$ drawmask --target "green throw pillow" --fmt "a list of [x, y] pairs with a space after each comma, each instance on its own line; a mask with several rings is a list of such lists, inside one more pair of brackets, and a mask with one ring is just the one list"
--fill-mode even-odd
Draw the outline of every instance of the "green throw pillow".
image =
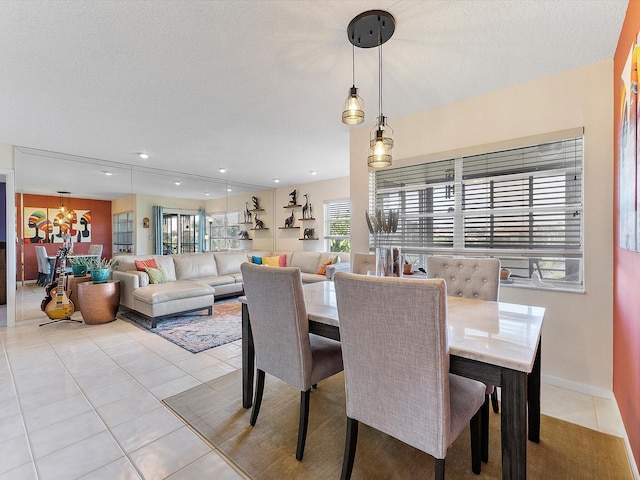
[[167, 276], [165, 272], [161, 267], [153, 268], [145, 267], [145, 270], [149, 277], [150, 284], [167, 283]]

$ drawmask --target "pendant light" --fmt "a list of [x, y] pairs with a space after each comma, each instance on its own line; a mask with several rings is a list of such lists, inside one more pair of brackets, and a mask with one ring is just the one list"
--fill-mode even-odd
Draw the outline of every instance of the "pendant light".
[[[379, 47], [378, 58], [379, 62], [378, 69], [378, 91], [379, 95], [378, 110], [378, 115], [375, 126], [371, 132], [369, 151], [367, 162], [370, 168], [383, 168], [391, 165], [392, 161], [391, 151], [394, 145], [393, 130], [388, 124], [386, 117], [382, 114], [382, 45], [391, 38], [395, 30], [395, 19], [390, 13], [380, 10], [372, 10], [361, 13], [350, 22], [347, 30], [348, 38], [354, 47], [365, 48]], [[355, 115], [352, 123], [345, 121], [345, 116], [352, 118], [349, 113], [349, 105], [357, 105], [357, 101], [361, 101], [355, 86], [355, 65], [353, 71], [353, 85], [350, 91], [350, 95], [345, 102], [345, 109], [343, 113], [343, 122], [349, 124], [358, 124], [364, 122], [364, 110], [362, 112], [361, 121], [356, 121]]]
[[342, 122], [348, 125], [355, 125], [363, 123], [365, 118], [364, 107], [364, 101], [358, 94], [358, 89], [355, 85], [355, 45], [352, 44], [352, 87], [350, 88], [349, 95], [345, 101], [344, 105], [344, 109], [342, 113]]
[[393, 133], [393, 129], [388, 125], [386, 117], [382, 114], [382, 44], [378, 46], [379, 52], [379, 74], [378, 78], [379, 82], [379, 114], [377, 118], [376, 125], [371, 131], [370, 138], [369, 154], [367, 160], [369, 168], [383, 168], [392, 165], [392, 156], [391, 151], [394, 145]]

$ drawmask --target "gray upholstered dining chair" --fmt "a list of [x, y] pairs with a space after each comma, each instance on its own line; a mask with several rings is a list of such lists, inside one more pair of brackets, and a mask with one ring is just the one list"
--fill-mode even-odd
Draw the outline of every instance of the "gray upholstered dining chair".
[[[427, 261], [427, 278], [442, 278], [446, 281], [448, 295], [466, 298], [473, 298], [497, 302], [499, 294], [500, 260], [493, 258], [464, 258], [428, 256]], [[488, 384], [486, 401], [483, 407], [483, 434], [487, 435], [487, 438], [483, 439], [483, 461], [488, 461], [488, 429], [489, 401], [491, 401], [494, 412], [498, 413], [499, 409], [497, 393], [497, 388]]]
[[254, 427], [258, 416], [262, 399], [266, 372], [301, 390], [300, 415], [296, 456], [296, 460], [302, 460], [305, 444], [308, 421], [311, 387], [323, 380], [343, 370], [341, 347], [340, 342], [309, 333], [308, 319], [302, 285], [300, 268], [294, 267], [271, 267], [242, 263], [241, 270], [250, 318], [255, 348], [257, 375], [255, 395], [250, 422]]
[[35, 246], [35, 250], [38, 268], [38, 276], [36, 284], [43, 286], [47, 284], [51, 276], [52, 272], [52, 267], [49, 261], [45, 247], [40, 245]]
[[102, 257], [103, 245], [99, 244], [91, 244], [88, 251], [88, 255], [96, 255], [99, 260]]
[[449, 373], [449, 355], [446, 324], [447, 314], [446, 286], [443, 280], [414, 280], [401, 278], [364, 276], [355, 274], [337, 273], [334, 278], [345, 374], [347, 414], [347, 432], [341, 479], [350, 479], [354, 462], [359, 421], [436, 457], [435, 471], [437, 480], [444, 478], [445, 457], [449, 447], [460, 433], [470, 424], [473, 473], [479, 474], [481, 469], [481, 410], [484, 400], [486, 387], [483, 383]]
[[370, 271], [376, 271], [376, 263], [375, 254], [353, 253], [352, 269], [352, 273], [361, 274], [365, 275]]

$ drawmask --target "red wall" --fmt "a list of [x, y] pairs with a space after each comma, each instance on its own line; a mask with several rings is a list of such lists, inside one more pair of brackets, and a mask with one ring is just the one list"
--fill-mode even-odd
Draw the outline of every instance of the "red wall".
[[[74, 254], [88, 253], [89, 244], [103, 244], [103, 257], [110, 258], [112, 250], [112, 225], [111, 202], [107, 201], [75, 198], [71, 197], [71, 204], [73, 208], [91, 211], [91, 243], [73, 243]], [[38, 275], [37, 262], [35, 252], [36, 244], [24, 243], [22, 236], [23, 232], [22, 224], [23, 220], [22, 207], [20, 203], [20, 196], [16, 194], [17, 216], [17, 229], [19, 237], [17, 270], [18, 274], [18, 281], [23, 280], [20, 274], [21, 270], [20, 265], [21, 253], [24, 253], [24, 280], [36, 280]], [[43, 207], [56, 209], [60, 207], [60, 197], [24, 194], [23, 199], [25, 207]], [[42, 243], [49, 255], [55, 255], [62, 244], [56, 243]]]
[[630, 1], [614, 60], [614, 115], [615, 149], [614, 176], [615, 180], [614, 197], [614, 311], [613, 338], [613, 389], [631, 446], [636, 464], [640, 467], [640, 295], [638, 289], [640, 282], [640, 253], [619, 248], [618, 201], [618, 177], [620, 125], [619, 126], [621, 95], [620, 79], [630, 49], [640, 29], [640, 2]]

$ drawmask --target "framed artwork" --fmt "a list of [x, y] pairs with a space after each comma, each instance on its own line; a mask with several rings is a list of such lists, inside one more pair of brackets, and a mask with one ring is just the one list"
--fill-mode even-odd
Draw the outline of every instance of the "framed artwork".
[[630, 46], [629, 53], [620, 80], [620, 102], [618, 119], [619, 125], [619, 180], [619, 247], [634, 251], [638, 251], [638, 236], [637, 232], [640, 226], [637, 212], [638, 154], [638, 74], [637, 65], [639, 57], [639, 48], [636, 42]]
[[31, 243], [35, 244], [40, 243], [49, 243], [52, 229], [51, 223], [48, 219], [47, 212], [47, 208], [43, 207], [25, 207], [23, 210], [23, 237], [25, 243]]
[[91, 242], [91, 210], [72, 210], [71, 234], [74, 242], [81, 243], [86, 243]]
[[64, 236], [70, 235], [71, 225], [70, 219], [65, 214], [61, 213], [59, 209], [55, 208], [48, 208], [48, 217], [52, 225], [52, 231], [49, 237], [51, 243], [64, 243]]

